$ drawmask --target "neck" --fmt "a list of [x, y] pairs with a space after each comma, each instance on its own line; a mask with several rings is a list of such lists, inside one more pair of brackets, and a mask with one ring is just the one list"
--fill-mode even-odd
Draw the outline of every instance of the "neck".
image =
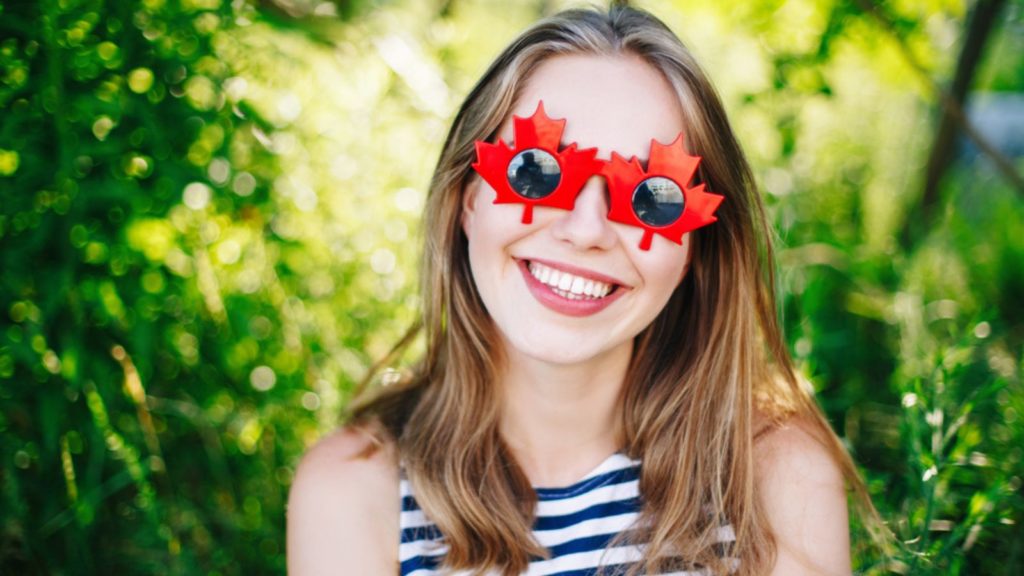
[[566, 486], [580, 479], [621, 446], [621, 395], [632, 352], [632, 343], [628, 342], [600, 356], [577, 364], [555, 364], [511, 353], [500, 380], [503, 400], [500, 430], [504, 440], [533, 485], [553, 487]]

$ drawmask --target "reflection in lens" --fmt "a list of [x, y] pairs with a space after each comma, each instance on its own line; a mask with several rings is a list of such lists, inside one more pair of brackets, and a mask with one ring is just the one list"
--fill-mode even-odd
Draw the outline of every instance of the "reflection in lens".
[[662, 177], [652, 177], [643, 181], [635, 188], [632, 199], [632, 204], [634, 212], [641, 221], [652, 226], [664, 226], [675, 222], [683, 213], [685, 201], [681, 188], [672, 180]]
[[508, 180], [513, 190], [525, 198], [538, 199], [546, 197], [556, 189], [560, 181], [561, 175], [561, 170], [556, 158], [551, 154], [541, 149], [533, 148], [518, 153], [511, 161], [508, 167], [507, 174]]

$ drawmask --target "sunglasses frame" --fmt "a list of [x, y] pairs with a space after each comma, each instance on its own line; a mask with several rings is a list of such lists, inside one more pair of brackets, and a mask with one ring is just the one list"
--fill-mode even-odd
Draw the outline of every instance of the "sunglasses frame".
[[[471, 166], [496, 192], [495, 204], [524, 204], [522, 224], [531, 224], [534, 205], [572, 210], [580, 190], [593, 175], [605, 177], [609, 193], [609, 220], [640, 228], [645, 232], [640, 243], [641, 250], [649, 250], [655, 233], [681, 246], [684, 234], [717, 221], [715, 212], [725, 197], [706, 191], [704, 183], [688, 188], [699, 166], [701, 158], [687, 153], [684, 147], [684, 136], [681, 132], [671, 144], [663, 145], [652, 138], [646, 170], [635, 155], [628, 160], [614, 151], [610, 160], [598, 159], [596, 148], [579, 149], [575, 142], [559, 150], [566, 119], [549, 119], [540, 100], [535, 112], [529, 117], [513, 116], [514, 145], [510, 146], [500, 139], [494, 144], [482, 141], [475, 142], [477, 160]], [[509, 181], [508, 166], [518, 154], [532, 149], [541, 150], [557, 160], [560, 172], [558, 184], [551, 192], [539, 198], [531, 198], [518, 193]], [[684, 197], [682, 213], [673, 221], [661, 226], [649, 224], [640, 219], [633, 207], [633, 197], [639, 185], [652, 178], [665, 178], [677, 185]]]

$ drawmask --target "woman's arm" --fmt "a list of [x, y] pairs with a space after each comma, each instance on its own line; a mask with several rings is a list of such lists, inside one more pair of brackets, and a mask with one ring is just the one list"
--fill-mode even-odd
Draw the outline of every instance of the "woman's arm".
[[802, 423], [792, 422], [763, 436], [755, 445], [758, 487], [777, 545], [777, 561], [771, 574], [775, 576], [828, 575], [842, 576], [851, 574], [850, 545], [847, 502], [844, 480], [840, 469], [824, 446], [809, 433]]
[[393, 448], [387, 445], [377, 449], [367, 433], [351, 429], [343, 429], [323, 439], [302, 458], [291, 489], [287, 509], [287, 555], [288, 573], [293, 576], [350, 574], [392, 576], [398, 572], [399, 521], [400, 507], [397, 466]]

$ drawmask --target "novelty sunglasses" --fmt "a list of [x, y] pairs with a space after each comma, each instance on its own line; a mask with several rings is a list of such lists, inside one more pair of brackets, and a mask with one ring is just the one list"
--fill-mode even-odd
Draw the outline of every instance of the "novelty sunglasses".
[[682, 132], [672, 144], [662, 145], [652, 138], [646, 171], [635, 156], [628, 160], [613, 151], [610, 161], [597, 159], [597, 148], [578, 149], [576, 142], [559, 149], [566, 119], [553, 120], [546, 115], [541, 101], [533, 115], [527, 118], [513, 117], [514, 146], [509, 146], [500, 138], [497, 144], [475, 141], [477, 160], [471, 167], [496, 191], [495, 204], [524, 204], [522, 224], [531, 224], [534, 205], [572, 210], [576, 198], [591, 176], [600, 175], [606, 178], [610, 201], [608, 218], [613, 221], [640, 228], [645, 232], [639, 245], [642, 250], [649, 250], [655, 233], [681, 245], [683, 235], [716, 221], [715, 211], [725, 197], [705, 191], [704, 183], [688, 188], [700, 163], [700, 157], [688, 155], [684, 149]]

